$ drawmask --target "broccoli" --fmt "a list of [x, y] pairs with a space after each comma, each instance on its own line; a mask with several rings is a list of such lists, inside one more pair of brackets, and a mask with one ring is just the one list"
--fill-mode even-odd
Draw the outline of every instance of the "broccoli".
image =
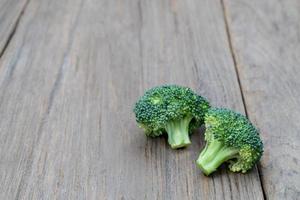
[[215, 171], [223, 162], [228, 162], [230, 171], [235, 172], [240, 172], [244, 173], [255, 165], [261, 157], [263, 152], [263, 144], [260, 138], [257, 130], [246, 117], [229, 109], [219, 108], [212, 108], [205, 114], [205, 127], [206, 125], [205, 137], [206, 145], [200, 154], [196, 162], [198, 166], [206, 176]]
[[207, 100], [193, 92], [190, 88], [174, 85], [167, 85], [155, 87], [145, 92], [145, 94], [139, 99], [135, 105], [134, 111], [136, 116], [136, 120], [139, 126], [144, 129], [146, 135], [152, 137], [156, 137], [167, 133], [168, 137], [168, 142], [173, 149], [184, 147], [190, 144], [189, 134], [204, 123], [204, 116], [210, 107], [210, 106]]

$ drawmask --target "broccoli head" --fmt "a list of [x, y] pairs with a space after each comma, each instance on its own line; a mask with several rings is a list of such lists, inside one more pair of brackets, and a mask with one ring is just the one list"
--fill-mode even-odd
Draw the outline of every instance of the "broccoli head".
[[204, 174], [208, 175], [215, 171], [223, 162], [228, 162], [230, 171], [244, 173], [255, 165], [261, 157], [263, 152], [263, 144], [260, 138], [257, 130], [246, 117], [229, 109], [217, 108], [212, 108], [205, 114], [205, 124], [206, 128], [205, 135], [206, 146], [200, 154], [197, 163], [198, 167], [202, 170]]
[[139, 126], [144, 129], [146, 136], [157, 137], [167, 132], [168, 138], [168, 142], [173, 149], [184, 147], [190, 144], [189, 133], [190, 133], [204, 123], [204, 116], [210, 106], [207, 100], [193, 92], [190, 88], [173, 85], [167, 85], [155, 87], [145, 92], [145, 94], [139, 99], [135, 105], [134, 111], [136, 116], [136, 120]]

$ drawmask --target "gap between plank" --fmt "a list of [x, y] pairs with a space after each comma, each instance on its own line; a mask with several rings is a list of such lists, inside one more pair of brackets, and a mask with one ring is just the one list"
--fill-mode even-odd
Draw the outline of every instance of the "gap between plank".
[[10, 43], [12, 39], [15, 34], [20, 22], [22, 16], [23, 16], [28, 4], [30, 0], [26, 0], [26, 1], [18, 17], [17, 18], [16, 22], [14, 23], [12, 31], [9, 34], [7, 40], [4, 45], [2, 50], [0, 50], [0, 59], [1, 59]]
[[[225, 4], [224, 0], [220, 0], [220, 1], [222, 8], [223, 13], [226, 32], [228, 43], [230, 51], [233, 61], [236, 75], [239, 87], [245, 113], [246, 117], [249, 118], [247, 109], [246, 105], [245, 96], [242, 88], [242, 84], [240, 78], [238, 67], [237, 57], [235, 52], [234, 49], [232, 41], [232, 36], [230, 31], [228, 17], [228, 13]], [[256, 168], [257, 168], [261, 186], [264, 200], [265, 199], [267, 199], [263, 183], [262, 176], [262, 172], [260, 168], [260, 164], [257, 164]]]

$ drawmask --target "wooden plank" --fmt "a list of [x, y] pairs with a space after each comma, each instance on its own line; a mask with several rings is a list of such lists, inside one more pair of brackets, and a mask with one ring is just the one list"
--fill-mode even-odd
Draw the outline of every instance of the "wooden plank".
[[286, 1], [275, 0], [229, 1], [225, 0], [226, 4], [233, 45], [237, 61], [237, 66], [241, 81], [249, 116], [259, 127], [265, 144], [265, 152], [261, 165], [261, 169], [263, 185], [268, 199], [299, 199], [300, 189], [300, 140], [299, 136], [300, 124], [300, 111], [299, 109], [300, 103], [299, 99], [300, 95], [300, 27], [300, 2], [296, 0], [284, 0]]
[[2, 53], [3, 54], [4, 49], [10, 39], [14, 33], [17, 25], [18, 24], [23, 11], [25, 9], [27, 2], [27, 0], [0, 0], [0, 51], [0, 58]]
[[127, 0], [123, 1], [97, 0], [82, 1], [78, 0], [67, 0], [62, 3], [58, 0], [32, 0], [29, 5], [16, 33], [0, 63], [0, 159], [0, 199], [242, 199], [263, 199], [259, 177], [256, 169], [245, 175], [235, 174], [222, 170], [210, 177], [204, 177], [194, 164], [203, 143], [203, 137], [199, 131], [192, 136], [192, 144], [188, 149], [175, 151], [169, 148], [165, 139], [149, 139], [137, 128], [132, 110], [134, 102], [148, 88], [158, 84], [175, 83], [189, 86], [211, 99], [214, 105], [230, 107], [243, 112], [243, 105], [226, 34], [221, 4], [216, 0], [160, 1], [162, 0], [149, 1]]

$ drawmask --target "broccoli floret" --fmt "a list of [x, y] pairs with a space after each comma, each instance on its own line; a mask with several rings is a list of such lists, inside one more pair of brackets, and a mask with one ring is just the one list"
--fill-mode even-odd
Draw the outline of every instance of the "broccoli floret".
[[193, 92], [190, 88], [173, 85], [167, 85], [155, 87], [145, 92], [145, 93], [138, 101], [135, 105], [134, 111], [136, 116], [136, 120], [139, 126], [144, 129], [146, 136], [156, 137], [167, 133], [168, 137], [168, 142], [173, 149], [184, 147], [190, 144], [189, 133], [203, 124], [204, 120], [204, 116], [210, 106], [207, 100]]
[[228, 162], [230, 171], [235, 172], [240, 172], [244, 173], [255, 165], [261, 157], [263, 152], [263, 144], [260, 138], [257, 130], [246, 117], [229, 109], [217, 108], [212, 108], [205, 114], [205, 124], [206, 128], [205, 135], [206, 146], [200, 154], [197, 160], [197, 164], [204, 174], [208, 175], [215, 171], [223, 162]]

